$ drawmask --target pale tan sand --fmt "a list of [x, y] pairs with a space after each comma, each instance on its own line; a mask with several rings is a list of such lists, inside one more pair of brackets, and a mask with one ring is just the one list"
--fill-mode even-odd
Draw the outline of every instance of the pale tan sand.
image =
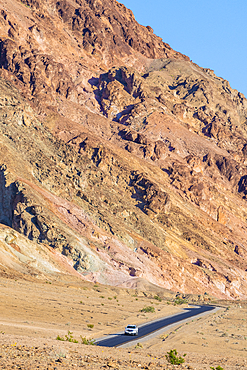
[[[23, 369], [56, 369], [72, 367], [76, 368], [99, 369], [107, 368], [130, 369], [134, 368], [147, 369], [166, 369], [175, 367], [168, 364], [165, 355], [172, 349], [176, 348], [180, 356], [186, 352], [185, 363], [179, 367], [195, 369], [210, 369], [210, 366], [222, 366], [224, 370], [243, 369], [247, 368], [247, 335], [246, 331], [247, 313], [247, 307], [231, 304], [230, 308], [224, 307], [215, 314], [210, 314], [175, 327], [162, 335], [141, 344], [141, 348], [132, 346], [128, 349], [116, 348], [104, 348], [81, 344], [80, 336], [88, 338], [98, 338], [110, 333], [114, 333], [123, 330], [127, 323], [134, 323], [138, 324], [182, 311], [180, 306], [168, 305], [166, 300], [159, 301], [150, 297], [146, 297], [139, 291], [120, 289], [86, 283], [70, 283], [54, 282], [50, 283], [18, 281], [0, 278], [0, 369], [16, 368]], [[78, 340], [79, 344], [55, 340], [58, 335], [63, 337], [69, 332]], [[146, 306], [155, 306], [155, 313], [144, 314], [139, 311]], [[93, 324], [93, 329], [87, 326]]]

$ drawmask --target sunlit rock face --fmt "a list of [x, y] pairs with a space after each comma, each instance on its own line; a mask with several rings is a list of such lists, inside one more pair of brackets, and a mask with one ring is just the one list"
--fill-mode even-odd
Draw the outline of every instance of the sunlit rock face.
[[136, 22], [132, 12], [114, 0], [102, 1], [7, 0], [1, 5], [0, 18], [0, 93], [0, 272], [6, 276], [18, 276], [28, 278], [51, 278], [62, 274], [101, 283], [126, 287], [143, 287], [148, 282], [173, 291], [201, 295], [208, 293], [220, 298], [243, 299], [247, 297], [247, 237], [247, 133], [247, 102], [244, 96], [231, 88], [228, 82], [216, 76], [212, 70], [200, 68], [187, 57], [175, 51], [154, 34], [151, 27], [143, 27]]

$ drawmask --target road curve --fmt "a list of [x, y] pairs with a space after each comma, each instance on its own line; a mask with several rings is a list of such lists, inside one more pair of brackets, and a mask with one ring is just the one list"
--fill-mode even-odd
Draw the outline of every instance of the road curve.
[[188, 319], [192, 317], [215, 309], [215, 306], [211, 306], [207, 305], [208, 306], [198, 306], [190, 308], [185, 309], [185, 312], [163, 318], [162, 319], [153, 321], [139, 327], [139, 331], [138, 336], [126, 336], [123, 332], [115, 334], [109, 335], [104, 339], [96, 340], [95, 344], [99, 346], [110, 347], [117, 347], [129, 342], [135, 341], [146, 336], [163, 328], [172, 324], [178, 323], [181, 321]]

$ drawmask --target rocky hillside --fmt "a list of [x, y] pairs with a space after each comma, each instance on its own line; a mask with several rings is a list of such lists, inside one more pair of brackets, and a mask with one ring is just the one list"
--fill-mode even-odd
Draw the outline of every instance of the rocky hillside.
[[0, 270], [3, 275], [27, 278], [55, 278], [66, 275], [95, 282], [127, 287], [147, 286], [147, 282], [168, 289], [185, 293], [202, 294], [206, 293], [228, 299], [247, 299], [247, 202], [247, 100], [226, 81], [216, 76], [212, 70], [200, 68], [183, 55], [175, 51], [154, 34], [152, 28], [139, 25], [135, 20], [133, 13], [115, 0], [26, 0], [6, 0], [1, 4], [0, 19], [0, 138], [1, 142], [0, 207]]

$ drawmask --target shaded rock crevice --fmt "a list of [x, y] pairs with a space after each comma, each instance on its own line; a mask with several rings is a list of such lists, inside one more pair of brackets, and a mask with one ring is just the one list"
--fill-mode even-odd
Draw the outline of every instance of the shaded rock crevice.
[[12, 227], [13, 223], [14, 213], [14, 205], [16, 198], [18, 194], [19, 193], [17, 184], [14, 182], [7, 185], [6, 175], [7, 169], [6, 165], [1, 165], [0, 168], [0, 223]]

